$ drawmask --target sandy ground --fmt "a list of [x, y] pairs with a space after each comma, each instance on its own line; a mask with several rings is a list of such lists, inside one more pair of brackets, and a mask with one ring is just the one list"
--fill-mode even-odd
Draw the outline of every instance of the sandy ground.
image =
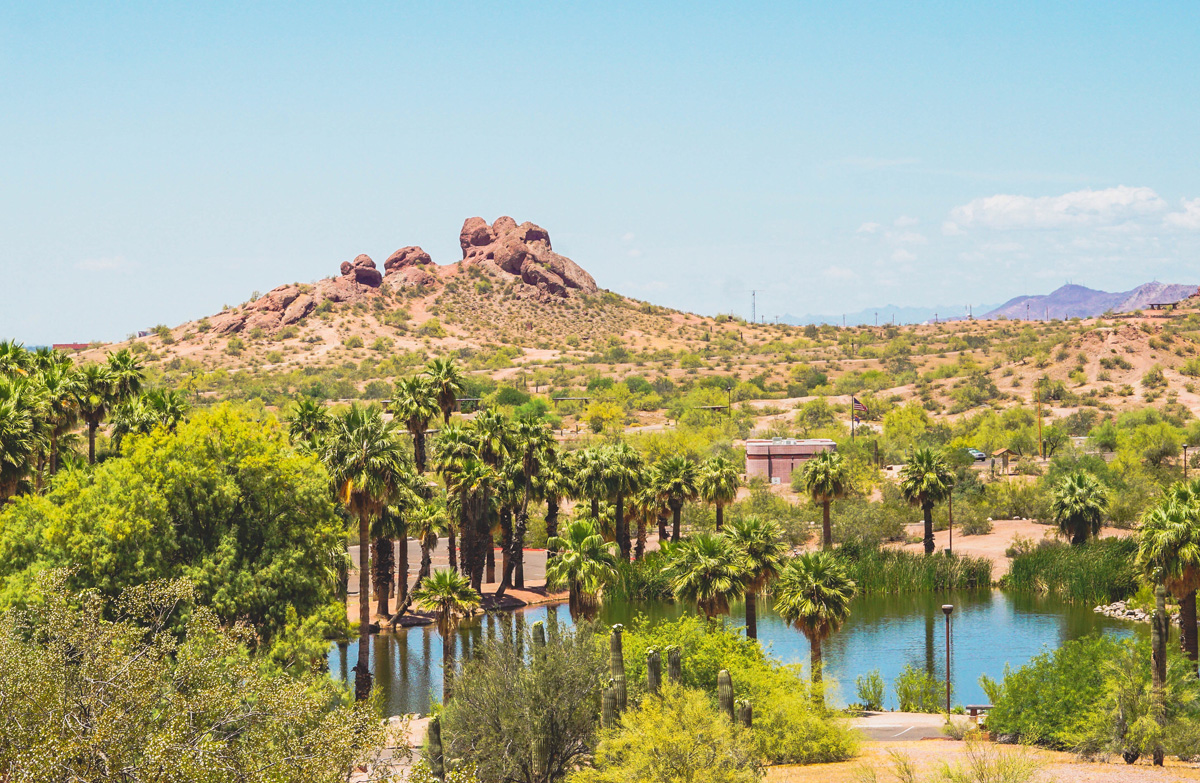
[[[1017, 535], [1037, 542], [1048, 536], [1057, 538], [1057, 530], [1054, 526], [1042, 524], [1029, 520], [994, 520], [992, 532], [986, 535], [964, 536], [956, 532], [953, 537], [953, 551], [960, 554], [990, 558], [993, 563], [993, 580], [998, 580], [1009, 571], [1010, 560], [1004, 553]], [[934, 534], [936, 552], [940, 552], [950, 546], [950, 531], [939, 531]], [[1132, 531], [1106, 527], [1101, 530], [1101, 537], [1117, 536], [1122, 537], [1130, 535]], [[919, 536], [923, 534], [922, 524], [906, 525], [906, 532], [911, 536]], [[923, 552], [923, 543], [904, 544], [900, 548], [913, 552]]]
[[[765, 780], [769, 783], [859, 783], [865, 770], [874, 770], [882, 783], [898, 780], [893, 774], [894, 764], [891, 754], [897, 753], [908, 758], [916, 764], [922, 775], [932, 775], [945, 762], [952, 766], [965, 760], [967, 743], [943, 739], [914, 742], [885, 742], [864, 744], [861, 757], [847, 762], [801, 766], [782, 766], [769, 768]], [[1002, 746], [988, 743], [986, 752], [1003, 753], [1031, 753], [1043, 766], [1038, 779], [1044, 783], [1169, 783], [1200, 780], [1200, 767], [1169, 759], [1165, 768], [1154, 768], [1147, 762], [1129, 766], [1120, 761], [1107, 763], [1078, 761], [1073, 754], [1038, 750], [1026, 750], [1017, 746]]]

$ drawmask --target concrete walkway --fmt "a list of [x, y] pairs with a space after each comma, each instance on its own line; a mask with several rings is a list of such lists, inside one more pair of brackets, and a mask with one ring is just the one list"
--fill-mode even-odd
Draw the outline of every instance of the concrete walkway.
[[942, 729], [945, 724], [944, 716], [939, 714], [892, 712], [867, 713], [852, 720], [852, 725], [861, 730], [867, 739], [873, 741], [913, 741], [946, 737]]

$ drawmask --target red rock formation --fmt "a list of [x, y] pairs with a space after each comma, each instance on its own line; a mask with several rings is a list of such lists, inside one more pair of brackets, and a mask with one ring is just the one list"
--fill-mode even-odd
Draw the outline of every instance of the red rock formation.
[[411, 266], [422, 265], [432, 265], [433, 262], [430, 255], [418, 246], [408, 246], [395, 251], [385, 262], [384, 267], [386, 275]]
[[466, 220], [460, 233], [460, 243], [463, 253], [463, 262], [469, 264], [493, 263], [497, 269], [519, 277], [527, 284], [557, 296], [566, 296], [573, 290], [594, 294], [599, 289], [591, 275], [569, 259], [554, 252], [548, 232], [541, 227], [528, 221], [519, 225], [511, 217], [501, 216], [489, 227], [481, 217], [473, 217]]

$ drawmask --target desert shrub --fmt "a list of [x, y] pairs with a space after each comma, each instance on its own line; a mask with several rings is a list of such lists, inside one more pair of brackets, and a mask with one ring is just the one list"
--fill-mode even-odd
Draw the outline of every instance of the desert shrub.
[[1057, 594], [1073, 602], [1088, 603], [1107, 603], [1126, 598], [1137, 591], [1138, 575], [1134, 563], [1137, 547], [1135, 538], [1112, 538], [1094, 540], [1080, 546], [1070, 546], [1061, 542], [1045, 540], [1039, 545], [1014, 556], [1009, 572], [1002, 581], [1003, 586], [1013, 589]]
[[437, 317], [432, 317], [421, 324], [417, 331], [420, 336], [435, 338], [443, 338], [447, 336], [447, 333]]
[[[966, 737], [967, 745], [965, 760], [953, 765], [943, 761], [931, 778], [923, 779], [940, 783], [1032, 783], [1043, 779], [1042, 772], [1046, 764], [1029, 748], [1000, 748], [972, 737], [968, 733]], [[894, 751], [890, 754], [892, 766], [892, 778], [899, 783], [917, 783], [922, 780], [916, 764], [905, 754]], [[858, 778], [861, 783], [878, 783], [880, 777], [872, 767], [861, 770]]]
[[582, 624], [574, 629], [559, 628], [547, 635], [547, 645], [534, 649], [530, 633], [516, 638], [506, 635], [486, 642], [480, 652], [463, 666], [453, 700], [442, 709], [442, 734], [446, 758], [458, 758], [476, 766], [482, 779], [539, 783], [531, 766], [535, 739], [542, 740], [550, 780], [561, 779], [593, 750], [597, 736], [598, 715], [595, 707], [597, 688], [607, 667], [591, 626]]
[[358, 335], [351, 335], [343, 340], [342, 343], [346, 348], [353, 349], [362, 348], [364, 344], [362, 337]]
[[992, 521], [980, 511], [969, 516], [964, 520], [958, 521], [960, 533], [965, 536], [978, 535], [985, 535], [991, 533], [994, 527]]
[[900, 499], [892, 484], [885, 484], [883, 502], [871, 502], [861, 497], [849, 498], [835, 502], [831, 508], [831, 518], [835, 542], [854, 542], [869, 546], [876, 546], [882, 543], [905, 540], [905, 525], [915, 520], [920, 515], [908, 503]]
[[867, 711], [879, 711], [883, 709], [883, 703], [885, 695], [885, 684], [878, 669], [866, 675], [861, 675], [856, 678], [856, 692], [859, 704]]
[[1041, 482], [1031, 482], [1012, 480], [998, 480], [987, 485], [986, 496], [993, 517], [1000, 519], [1023, 519], [1048, 520], [1052, 516], [1049, 509], [1050, 499], [1049, 494]]
[[235, 336], [228, 339], [225, 349], [226, 353], [232, 356], [238, 356], [244, 351], [245, 345], [244, 341], [240, 338]]
[[914, 712], [935, 713], [945, 711], [945, 682], [938, 680], [927, 671], [919, 670], [908, 664], [896, 678], [894, 685], [900, 712]]
[[989, 559], [958, 555], [927, 557], [921, 554], [890, 548], [881, 548], [855, 543], [847, 543], [835, 550], [861, 594], [892, 594], [914, 592], [938, 592], [963, 589], [971, 589], [990, 586], [992, 564]]
[[407, 776], [403, 778], [403, 783], [480, 783], [475, 767], [468, 766], [445, 770], [444, 780], [435, 776], [426, 761], [420, 759], [413, 767]]
[[595, 753], [595, 769], [582, 770], [570, 776], [571, 783], [626, 783], [630, 781], [654, 781], [658, 783], [754, 783], [762, 777], [752, 734], [736, 726], [715, 710], [709, 698], [698, 690], [666, 685], [661, 698], [650, 699], [622, 715], [619, 728], [602, 739]]

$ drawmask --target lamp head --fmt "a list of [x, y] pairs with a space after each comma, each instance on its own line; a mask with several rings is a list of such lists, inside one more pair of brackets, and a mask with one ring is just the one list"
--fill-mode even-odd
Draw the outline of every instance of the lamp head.
[[955, 606], [948, 604], [942, 605], [941, 609], [946, 616], [949, 617], [953, 610]]

